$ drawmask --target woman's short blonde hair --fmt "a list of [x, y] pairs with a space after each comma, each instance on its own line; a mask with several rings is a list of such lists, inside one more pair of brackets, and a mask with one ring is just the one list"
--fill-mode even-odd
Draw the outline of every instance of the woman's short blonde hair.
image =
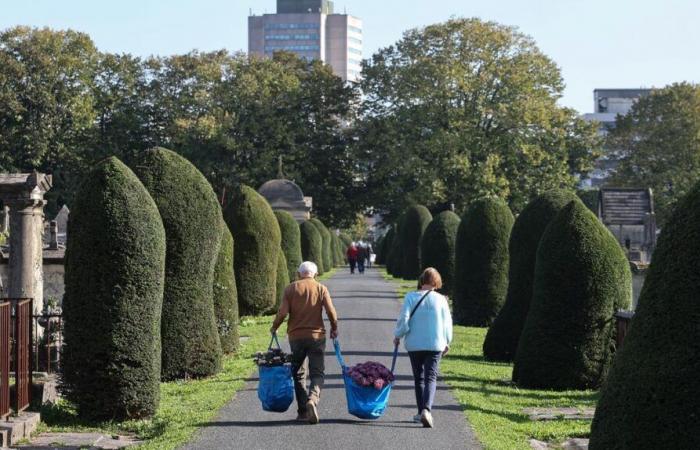
[[433, 286], [437, 289], [441, 289], [443, 285], [442, 278], [439, 272], [435, 268], [429, 267], [424, 270], [420, 276], [418, 280], [418, 290], [424, 285], [428, 285]]

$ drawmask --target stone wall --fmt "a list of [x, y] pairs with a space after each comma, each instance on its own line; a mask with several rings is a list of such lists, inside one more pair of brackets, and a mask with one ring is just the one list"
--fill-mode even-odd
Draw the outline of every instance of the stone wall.
[[[49, 299], [54, 299], [61, 303], [64, 293], [64, 273], [63, 250], [53, 252], [45, 251], [43, 263], [43, 276], [44, 280], [43, 291], [43, 297], [45, 302]], [[0, 285], [5, 290], [2, 294], [3, 297], [8, 295], [6, 291], [8, 284], [9, 266], [7, 257], [0, 257]]]

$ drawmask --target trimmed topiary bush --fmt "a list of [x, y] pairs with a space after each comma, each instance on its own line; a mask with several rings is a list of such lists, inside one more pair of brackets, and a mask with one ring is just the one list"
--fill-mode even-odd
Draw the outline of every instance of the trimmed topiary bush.
[[389, 253], [392, 246], [395, 235], [395, 226], [391, 226], [383, 238], [378, 252], [377, 259], [377, 263], [383, 265], [388, 266], [388, 259]]
[[324, 274], [321, 270], [323, 266], [322, 245], [322, 239], [321, 234], [316, 226], [309, 221], [307, 221], [300, 224], [300, 230], [302, 254], [303, 260], [314, 262], [318, 267], [320, 275]]
[[456, 243], [456, 237], [460, 222], [460, 218], [453, 211], [444, 211], [436, 216], [430, 223], [424, 232], [421, 247], [422, 270], [428, 267], [434, 267], [441, 274], [443, 282], [443, 288], [439, 291], [446, 295], [452, 296], [453, 288], [455, 265]]
[[160, 319], [163, 296], [166, 248], [164, 228], [156, 205], [144, 186], [127, 166], [113, 157], [102, 161], [85, 177], [72, 205], [69, 226], [70, 239], [66, 250], [65, 293], [63, 304], [65, 344], [62, 355], [63, 379], [68, 399], [75, 404], [80, 416], [92, 420], [118, 420], [144, 418], [154, 415], [159, 405], [161, 352]]
[[309, 221], [316, 226], [320, 233], [322, 238], [322, 248], [323, 268], [325, 273], [332, 270], [333, 266], [331, 254], [331, 235], [327, 227], [318, 219], [314, 218]]
[[463, 217], [458, 230], [456, 245], [456, 261], [453, 309], [456, 323], [468, 326], [485, 327], [490, 326], [500, 310], [505, 300], [508, 282], [507, 276], [509, 259], [508, 244], [514, 218], [507, 204], [500, 199], [487, 198], [473, 202]]
[[561, 190], [554, 190], [542, 194], [529, 203], [516, 220], [511, 233], [509, 248], [509, 279], [507, 295], [504, 305], [487, 333], [483, 348], [485, 358], [490, 361], [513, 362], [518, 344], [529, 310], [532, 297], [537, 248], [543, 233], [550, 222], [567, 204], [576, 199], [575, 195], [569, 191]]
[[220, 370], [222, 353], [215, 317], [213, 298], [214, 272], [222, 238], [220, 230], [221, 212], [215, 193], [203, 175], [186, 159], [168, 149], [156, 148], [144, 152], [134, 166], [134, 171], [148, 190], [158, 207], [167, 236], [166, 274], [162, 318], [162, 377], [166, 380], [190, 377], [202, 377], [214, 374]]
[[420, 274], [421, 268], [421, 242], [424, 231], [432, 220], [432, 215], [426, 207], [419, 205], [408, 208], [404, 214], [402, 225], [400, 231], [400, 243], [402, 250], [401, 276], [406, 279], [417, 279]]
[[588, 190], [582, 190], [577, 193], [578, 196], [585, 205], [596, 215], [598, 215], [599, 202], [600, 192], [598, 189], [592, 189]]
[[273, 309], [276, 304], [276, 287], [278, 260], [278, 254], [281, 248], [281, 232], [275, 216], [267, 201], [253, 189], [242, 184], [234, 190], [231, 200], [225, 211], [224, 216], [235, 241], [235, 253], [234, 257], [236, 280], [238, 291], [240, 315], [261, 315]]
[[279, 308], [282, 302], [283, 295], [286, 288], [290, 283], [289, 275], [287, 269], [287, 262], [283, 251], [280, 249], [278, 253], [278, 264], [277, 268], [276, 289], [276, 302], [275, 306], [271, 312], [276, 312]]
[[343, 265], [343, 245], [340, 239], [336, 233], [331, 230], [331, 237], [332, 249], [334, 265], [335, 267], [339, 267]]
[[287, 272], [290, 280], [296, 279], [296, 272], [299, 266], [302, 262], [301, 241], [300, 230], [298, 224], [291, 214], [285, 211], [274, 211], [281, 233], [281, 247], [284, 253], [287, 266]]
[[638, 306], [622, 348], [616, 357], [598, 403], [591, 431], [590, 448], [594, 450], [611, 449], [700, 449], [700, 435], [698, 431], [698, 400], [700, 396], [700, 386], [696, 380], [700, 371], [700, 305], [698, 293], [700, 288], [700, 188], [699, 183], [680, 201], [664, 227], [656, 248], [639, 301]]
[[605, 378], [614, 353], [615, 329], [613, 315], [617, 310], [629, 307], [631, 298], [631, 276], [628, 261], [616, 239], [582, 202], [575, 200], [569, 204], [552, 220], [542, 237], [538, 248], [532, 302], [516, 354], [512, 379], [525, 388], [564, 390], [569, 389], [596, 389]]
[[388, 250], [386, 266], [387, 264], [387, 271], [394, 277], [402, 277], [403, 255], [403, 247], [401, 243], [401, 230], [403, 223], [404, 215], [402, 214], [397, 220], [395, 228], [395, 234]]
[[239, 347], [239, 332], [238, 328], [239, 322], [238, 301], [234, 269], [234, 244], [233, 237], [223, 219], [221, 224], [222, 234], [222, 241], [215, 269], [213, 293], [215, 315], [222, 351], [227, 354], [237, 351]]

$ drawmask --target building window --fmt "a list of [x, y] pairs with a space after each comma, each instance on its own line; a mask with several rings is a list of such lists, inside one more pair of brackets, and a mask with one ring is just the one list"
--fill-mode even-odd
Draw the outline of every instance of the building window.
[[362, 29], [352, 26], [348, 26], [348, 29], [353, 32], [360, 34], [362, 34]]
[[349, 36], [348, 41], [349, 41], [359, 45], [362, 45], [362, 40], [356, 38], [350, 37]]
[[293, 29], [319, 29], [320, 25], [315, 23], [299, 23], [295, 24], [285, 23], [287, 24], [282, 23], [282, 24], [265, 24], [265, 30]]
[[357, 55], [362, 56], [362, 51], [351, 47], [349, 47], [348, 50], [351, 53]]
[[273, 45], [269, 46], [265, 46], [265, 52], [286, 51], [319, 51], [321, 46], [315, 45], [289, 45], [283, 46], [285, 45], [276, 46]]
[[267, 40], [319, 40], [319, 34], [297, 34], [293, 35], [285, 34], [276, 34], [274, 35], [266, 35], [265, 38]]
[[354, 64], [358, 66], [361, 66], [361, 61], [356, 59], [350, 58], [349, 61], [352, 64]]

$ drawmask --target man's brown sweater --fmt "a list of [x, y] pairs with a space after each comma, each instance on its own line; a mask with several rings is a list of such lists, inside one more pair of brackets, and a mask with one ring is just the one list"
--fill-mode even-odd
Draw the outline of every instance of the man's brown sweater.
[[287, 332], [289, 340], [308, 339], [306, 338], [319, 339], [325, 337], [325, 329], [322, 314], [324, 308], [333, 330], [337, 330], [337, 315], [327, 288], [312, 278], [304, 278], [290, 284], [285, 290], [281, 306], [274, 321], [273, 326], [276, 330], [283, 323], [287, 315], [289, 315], [288, 328]]

